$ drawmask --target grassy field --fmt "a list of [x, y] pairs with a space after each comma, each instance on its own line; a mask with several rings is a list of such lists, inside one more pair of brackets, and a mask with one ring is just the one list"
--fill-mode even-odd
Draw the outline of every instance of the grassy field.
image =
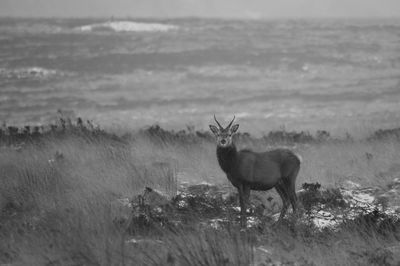
[[[48, 130], [26, 128], [17, 132], [14, 128], [3, 129], [0, 134], [0, 265], [197, 265], [395, 265], [400, 244], [400, 231], [398, 223], [384, 228], [373, 223], [355, 221], [346, 223], [337, 230], [318, 231], [311, 227], [303, 225], [282, 224], [244, 230], [234, 221], [228, 226], [220, 229], [189, 224], [184, 226], [140, 228], [130, 230], [116, 221], [114, 204], [117, 199], [127, 198], [132, 199], [147, 187], [157, 188], [173, 197], [181, 183], [194, 184], [206, 182], [220, 186], [230, 185], [218, 165], [215, 153], [215, 144], [211, 135], [191, 129], [178, 132], [167, 132], [156, 126], [131, 134], [117, 136], [94, 127], [81, 121], [72, 125], [62, 120], [61, 124]], [[274, 132], [262, 138], [254, 138], [248, 134], [240, 134], [237, 138], [237, 146], [261, 150], [285, 146], [302, 155], [303, 161], [297, 184], [318, 182], [324, 187], [338, 187], [348, 179], [365, 186], [383, 187], [400, 175], [400, 152], [399, 130], [377, 132], [369, 138], [357, 140], [351, 138], [337, 139], [322, 131], [312, 135], [308, 133]], [[173, 175], [158, 171], [160, 165], [169, 165], [173, 170]]]

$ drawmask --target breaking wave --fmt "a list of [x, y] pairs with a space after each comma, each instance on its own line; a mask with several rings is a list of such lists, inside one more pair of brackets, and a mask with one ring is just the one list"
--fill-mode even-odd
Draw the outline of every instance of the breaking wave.
[[151, 23], [147, 23], [127, 21], [110, 21], [110, 22], [91, 24], [78, 27], [79, 30], [84, 32], [103, 31], [127, 32], [164, 32], [177, 29], [178, 27], [174, 25], [169, 24]]
[[47, 69], [34, 66], [36, 67], [28, 67], [18, 68], [14, 69], [0, 68], [0, 77], [6, 79], [19, 79], [17, 80], [26, 79], [34, 79], [41, 80], [48, 79], [54, 76], [59, 75], [58, 71], [57, 71], [53, 69]]

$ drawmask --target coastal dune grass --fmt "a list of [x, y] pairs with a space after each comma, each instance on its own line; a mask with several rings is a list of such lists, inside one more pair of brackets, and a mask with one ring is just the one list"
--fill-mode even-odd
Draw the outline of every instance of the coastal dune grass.
[[[392, 258], [379, 248], [399, 245], [399, 236], [397, 231], [390, 235], [383, 235], [370, 228], [350, 225], [338, 232], [316, 232], [311, 228], [293, 228], [289, 225], [241, 231], [238, 225], [233, 222], [228, 228], [216, 229], [193, 226], [178, 228], [157, 228], [148, 232], [140, 232], [134, 235], [128, 234], [125, 227], [115, 222], [113, 201], [123, 198], [132, 198], [142, 192], [145, 186], [155, 187], [173, 196], [179, 184], [185, 182], [196, 184], [203, 182], [224, 185], [229, 184], [217, 163], [214, 143], [206, 139], [194, 137], [195, 141], [189, 142], [182, 140], [163, 140], [154, 135], [138, 134], [121, 142], [104, 139], [100, 141], [66, 133], [67, 137], [44, 137], [40, 143], [27, 143], [22, 148], [6, 145], [0, 147], [0, 238], [0, 263], [18, 265], [255, 265], [262, 262], [271, 264], [275, 260], [311, 265], [349, 265], [379, 262]], [[359, 141], [331, 141], [288, 145], [303, 157], [303, 162], [297, 184], [298, 190], [303, 182], [318, 182], [325, 186], [336, 187], [348, 179], [366, 186], [384, 186], [400, 174], [400, 143], [394, 139]], [[246, 147], [256, 149], [266, 149], [282, 146], [282, 143], [264, 143], [255, 141], [246, 143]], [[166, 174], [155, 170], [161, 162], [171, 166], [177, 179], [166, 179]]]

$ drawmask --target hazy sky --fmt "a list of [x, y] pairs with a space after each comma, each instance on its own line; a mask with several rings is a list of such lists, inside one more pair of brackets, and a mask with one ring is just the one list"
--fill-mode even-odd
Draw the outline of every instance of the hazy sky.
[[43, 16], [47, 17], [52, 16], [118, 16], [163, 17], [196, 16], [227, 17], [256, 18], [289, 17], [400, 17], [400, 0], [0, 0], [0, 16], [28, 16], [33, 17]]

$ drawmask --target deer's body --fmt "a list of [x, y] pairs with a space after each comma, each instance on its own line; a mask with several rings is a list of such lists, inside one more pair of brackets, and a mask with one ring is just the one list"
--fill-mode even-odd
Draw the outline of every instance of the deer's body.
[[217, 147], [217, 154], [218, 162], [230, 181], [236, 188], [243, 184], [247, 186], [252, 190], [264, 191], [273, 188], [280, 180], [282, 176], [289, 176], [300, 164], [298, 157], [289, 150], [285, 149], [278, 149], [266, 152], [258, 153], [248, 150], [237, 151], [234, 145], [232, 147], [226, 148]]
[[297, 175], [300, 169], [301, 162], [298, 156], [288, 149], [278, 149], [260, 153], [249, 150], [244, 150], [238, 151], [231, 138], [232, 134], [236, 132], [238, 125], [234, 125], [231, 130], [232, 121], [226, 129], [221, 127], [217, 120], [216, 121], [220, 128], [218, 129], [213, 126], [209, 126], [217, 137], [217, 157], [220, 167], [226, 174], [232, 185], [238, 189], [241, 209], [241, 223], [245, 226], [245, 212], [251, 190], [265, 191], [270, 189], [275, 188], [282, 199], [283, 205], [279, 219], [283, 219], [290, 202], [295, 213], [297, 204], [297, 199], [295, 191], [295, 184]]

